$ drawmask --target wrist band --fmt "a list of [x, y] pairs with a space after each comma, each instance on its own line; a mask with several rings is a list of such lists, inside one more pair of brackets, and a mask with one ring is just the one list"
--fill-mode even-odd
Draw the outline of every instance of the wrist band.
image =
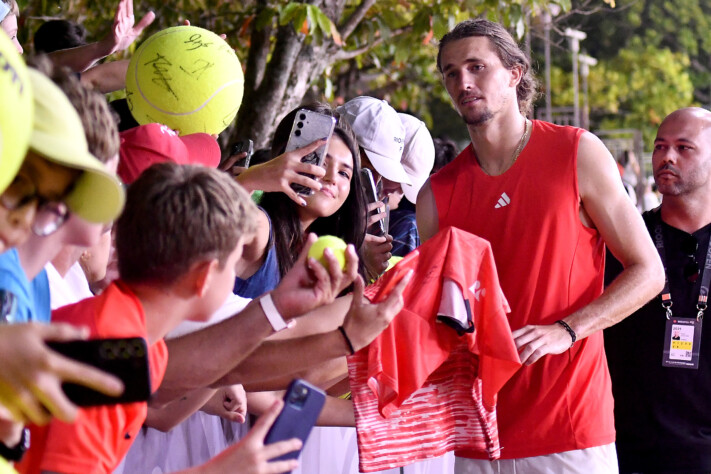
[[555, 322], [559, 324], [569, 333], [569, 334], [572, 340], [571, 344], [571, 348], [577, 340], [577, 336], [575, 332], [566, 322], [562, 320], [559, 320]]
[[338, 329], [341, 333], [347, 344], [350, 351], [350, 353], [352, 356], [355, 352], [354, 348], [348, 336], [347, 335], [343, 326], [339, 326]]
[[271, 295], [268, 293], [259, 298], [259, 303], [265, 315], [275, 332], [277, 332], [287, 328], [288, 326], [274, 304]]

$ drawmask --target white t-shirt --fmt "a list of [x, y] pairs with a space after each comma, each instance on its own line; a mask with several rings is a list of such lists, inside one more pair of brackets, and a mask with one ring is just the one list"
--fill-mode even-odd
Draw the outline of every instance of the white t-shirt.
[[[248, 423], [241, 424], [224, 420], [217, 416], [207, 414], [201, 411], [197, 411], [170, 431], [166, 433], [150, 428], [142, 428], [126, 456], [114, 474], [142, 473], [159, 474], [177, 471], [203, 464], [243, 437], [249, 429]], [[207, 322], [185, 321], [167, 335], [166, 339], [175, 338], [208, 327], [242, 311], [251, 300], [232, 294]]]
[[94, 296], [90, 290], [88, 281], [79, 263], [75, 262], [64, 277], [61, 276], [51, 262], [44, 265], [49, 282], [50, 290], [51, 309], [53, 310], [63, 306], [69, 305], [90, 297]]

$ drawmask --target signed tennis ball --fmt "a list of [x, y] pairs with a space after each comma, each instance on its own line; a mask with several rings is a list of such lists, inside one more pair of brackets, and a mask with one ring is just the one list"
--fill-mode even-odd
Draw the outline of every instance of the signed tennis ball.
[[308, 253], [308, 257], [313, 258], [320, 262], [324, 267], [328, 267], [328, 262], [323, 254], [326, 248], [330, 248], [339, 263], [342, 270], [344, 270], [346, 265], [345, 250], [346, 252], [347, 245], [343, 240], [337, 237], [328, 235], [325, 235], [318, 238], [311, 247]]
[[7, 35], [0, 33], [0, 103], [3, 111], [0, 115], [0, 193], [4, 191], [7, 186], [14, 178], [26, 155], [29, 140], [33, 127], [33, 117], [34, 105], [28, 72], [24, 62]]
[[243, 97], [244, 76], [240, 63], [234, 51], [226, 42], [213, 32], [194, 26], [178, 26], [165, 29], [148, 38], [137, 50], [131, 59], [126, 78], [126, 95], [128, 107], [139, 124], [158, 123], [166, 125], [184, 135], [200, 132], [217, 134], [224, 130], [235, 118]]

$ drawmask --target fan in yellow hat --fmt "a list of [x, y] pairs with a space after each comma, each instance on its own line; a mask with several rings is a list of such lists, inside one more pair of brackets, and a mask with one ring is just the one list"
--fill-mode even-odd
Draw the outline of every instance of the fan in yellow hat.
[[3, 33], [0, 36], [0, 104], [2, 104], [2, 113], [0, 113], [0, 194], [15, 176], [25, 156], [31, 128], [33, 112], [32, 93], [26, 66], [7, 35]]
[[122, 184], [115, 175], [107, 171], [103, 164], [89, 152], [83, 127], [76, 111], [62, 91], [48, 78], [30, 67], [29, 72], [34, 98], [34, 121], [29, 142], [30, 150], [51, 162], [67, 168], [83, 171], [64, 200], [71, 212], [92, 223], [108, 223], [119, 215], [123, 207], [125, 196]]

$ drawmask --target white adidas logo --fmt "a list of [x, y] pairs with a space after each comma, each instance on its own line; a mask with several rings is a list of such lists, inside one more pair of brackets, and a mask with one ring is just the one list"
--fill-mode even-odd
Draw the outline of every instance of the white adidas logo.
[[474, 294], [476, 300], [479, 301], [480, 297], [484, 297], [486, 293], [486, 289], [481, 287], [481, 283], [477, 280], [468, 290]]
[[495, 206], [496, 209], [504, 207], [510, 204], [511, 200], [509, 196], [504, 192], [499, 199], [496, 205]]

